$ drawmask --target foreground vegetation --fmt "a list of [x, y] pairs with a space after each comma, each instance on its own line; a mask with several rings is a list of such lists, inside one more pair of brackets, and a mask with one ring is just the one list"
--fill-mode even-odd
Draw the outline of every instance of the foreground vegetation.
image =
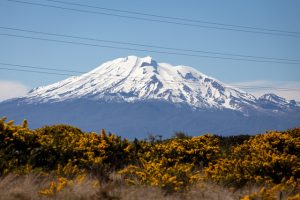
[[6, 122], [4, 117], [0, 121], [0, 199], [200, 199], [300, 199], [300, 128], [281, 132], [272, 131], [254, 136], [240, 136], [222, 137], [209, 134], [195, 137], [190, 137], [182, 133], [177, 133], [173, 138], [164, 140], [154, 137], [148, 139], [129, 141], [110, 133], [108, 134], [103, 130], [99, 133], [86, 133], [77, 128], [65, 125], [48, 126], [34, 130], [30, 130], [26, 120], [20, 125], [14, 125], [13, 121]]

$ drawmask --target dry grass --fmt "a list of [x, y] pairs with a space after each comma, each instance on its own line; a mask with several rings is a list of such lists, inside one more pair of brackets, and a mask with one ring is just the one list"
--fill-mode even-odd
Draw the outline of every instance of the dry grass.
[[66, 187], [54, 196], [50, 197], [43, 196], [39, 194], [39, 191], [48, 187], [50, 183], [54, 179], [50, 177], [46, 177], [34, 174], [18, 176], [11, 174], [0, 179], [0, 200], [47, 200], [51, 199], [58, 200], [182, 200], [180, 199], [189, 200], [203, 199], [212, 200], [233, 200], [238, 199], [247, 193], [257, 191], [257, 188], [248, 188], [234, 192], [217, 185], [211, 183], [207, 183], [195, 186], [190, 191], [183, 193], [179, 193], [170, 195], [166, 195], [164, 191], [158, 188], [141, 186], [130, 186], [125, 184], [120, 176], [114, 174], [110, 176], [110, 181], [106, 183], [95, 185], [96, 179], [87, 178], [80, 182], [75, 182], [73, 184]]
[[0, 183], [0, 200], [10, 200], [14, 199], [23, 200], [29, 200], [42, 199], [37, 195], [37, 191], [39, 191], [42, 187], [46, 187], [46, 185], [45, 180], [43, 180], [39, 179], [39, 176], [33, 175], [29, 175], [19, 176], [11, 174], [1, 178]]

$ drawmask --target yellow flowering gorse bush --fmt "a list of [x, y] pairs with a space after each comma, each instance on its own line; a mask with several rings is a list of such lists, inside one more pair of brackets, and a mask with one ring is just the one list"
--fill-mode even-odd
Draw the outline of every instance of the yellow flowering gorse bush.
[[174, 139], [163, 142], [159, 142], [152, 145], [149, 144], [144, 146], [144, 148], [139, 151], [139, 157], [138, 164], [129, 166], [121, 171], [119, 172], [124, 175], [129, 183], [136, 184], [142, 183], [163, 188], [169, 191], [174, 191], [185, 190], [192, 184], [196, 182], [200, 179], [200, 171], [203, 167], [208, 165], [208, 163], [213, 162], [220, 156], [220, 150], [218, 145], [219, 141], [216, 137], [209, 135], [203, 135], [203, 136], [181, 139]]
[[300, 175], [300, 164], [299, 160], [300, 144], [300, 137], [299, 130], [294, 130], [299, 132], [297, 136], [288, 133], [272, 132], [265, 134], [257, 135], [249, 140], [240, 145], [233, 148], [231, 154], [224, 158], [219, 159], [216, 164], [212, 164], [205, 170], [207, 177], [219, 182], [223, 182], [227, 185], [235, 185], [242, 186], [245, 184], [250, 182], [255, 183], [273, 183], [277, 184], [283, 181], [288, 180], [292, 177], [296, 177], [296, 182]]
[[4, 117], [0, 121], [0, 177], [12, 172], [17, 174], [36, 173], [41, 173], [59, 178], [39, 193], [46, 196], [55, 195], [66, 188], [79, 176], [86, 174], [90, 177], [95, 176], [102, 181], [109, 181], [109, 173], [117, 171], [127, 183], [137, 185], [143, 184], [162, 188], [169, 192], [180, 192], [188, 190], [194, 184], [206, 181], [218, 183], [226, 187], [239, 188], [246, 185], [255, 185], [265, 188], [257, 192], [246, 196], [243, 199], [268, 199], [277, 198], [281, 193], [291, 199], [298, 199], [300, 190], [300, 128], [293, 129], [285, 132], [273, 132], [252, 136], [233, 136], [225, 138], [220, 136], [206, 135], [194, 137], [181, 137], [155, 141], [141, 140], [129, 141], [103, 130], [99, 134], [94, 132], [90, 133], [83, 132], [79, 129], [71, 126], [65, 125], [46, 126], [35, 130], [30, 130], [26, 120], [20, 125], [14, 125], [13, 121], [6, 122]]

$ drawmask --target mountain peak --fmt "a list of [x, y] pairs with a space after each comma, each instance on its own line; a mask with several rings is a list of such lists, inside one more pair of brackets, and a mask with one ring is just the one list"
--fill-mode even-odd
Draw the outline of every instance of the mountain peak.
[[72, 77], [45, 87], [40, 87], [31, 91], [26, 97], [31, 101], [45, 102], [50, 101], [61, 101], [73, 99], [87, 98], [99, 101], [103, 100], [108, 101], [121, 101], [130, 102], [150, 100], [165, 101], [172, 103], [186, 104], [195, 108], [209, 108], [242, 110], [244, 107], [255, 106], [256, 98], [252, 95], [226, 85], [219, 81], [206, 75], [191, 67], [179, 65], [175, 66], [165, 63], [157, 63], [154, 59], [149, 56], [141, 58], [136, 56], [130, 56], [123, 58], [119, 58], [105, 63], [93, 70], [80, 76]]
[[137, 62], [135, 63], [139, 63], [140, 67], [148, 66], [157, 67], [157, 63], [151, 56], [141, 57], [136, 56], [132, 55], [125, 57], [124, 60], [125, 62], [129, 61], [129, 62], [133, 60]]
[[266, 94], [265, 94], [260, 97], [259, 96], [259, 100], [270, 101], [268, 102], [280, 103], [278, 102], [284, 103], [288, 103], [288, 101], [286, 99], [279, 96], [273, 93], [268, 93]]
[[266, 108], [277, 109], [287, 109], [296, 107], [299, 105], [295, 102], [297, 101], [292, 100], [290, 101], [277, 95], [273, 93], [268, 93], [263, 95], [258, 99], [258, 100], [262, 107]]
[[143, 58], [139, 58], [141, 61], [141, 67], [147, 66], [151, 66], [155, 68], [159, 65], [157, 63], [156, 61], [151, 58], [153, 57], [148, 56]]
[[152, 57], [148, 56], [142, 58], [140, 57], [135, 57], [139, 59], [144, 63], [146, 63], [151, 64], [151, 63], [153, 59]]
[[[111, 61], [106, 62], [88, 73], [97, 73], [100, 71], [102, 71], [107, 68], [109, 71], [113, 71], [120, 70], [122, 67], [124, 71], [128, 70], [131, 70], [136, 67], [143, 67], [148, 66], [157, 67], [157, 63], [152, 57], [148, 56], [144, 57], [140, 57], [132, 55], [129, 56], [115, 59]], [[113, 66], [116, 68], [112, 69], [112, 67]]]

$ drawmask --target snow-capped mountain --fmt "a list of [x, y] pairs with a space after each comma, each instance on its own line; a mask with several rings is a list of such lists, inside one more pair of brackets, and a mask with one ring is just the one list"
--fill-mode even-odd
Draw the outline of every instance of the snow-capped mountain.
[[265, 94], [260, 97], [259, 97], [258, 101], [262, 107], [272, 109], [291, 109], [299, 106], [295, 100], [290, 100], [290, 101], [285, 99], [285, 98], [280, 97], [275, 94], [271, 93], [267, 93], [269, 94]]
[[129, 138], [145, 138], [148, 133], [160, 134], [166, 137], [171, 136], [174, 131], [184, 131], [192, 135], [198, 135], [205, 132], [224, 135], [260, 133], [268, 130], [293, 128], [300, 125], [300, 105], [294, 101], [289, 101], [274, 94], [267, 94], [257, 99], [252, 95], [238, 89], [225, 84], [190, 67], [180, 65], [174, 66], [164, 63], [158, 63], [150, 57], [141, 58], [134, 56], [130, 56], [110, 61], [87, 73], [69, 78], [54, 84], [33, 89], [25, 97], [0, 102], [0, 117], [5, 116], [19, 123], [26, 118], [31, 128], [36, 128], [46, 125], [62, 123], [73, 125], [88, 131], [97, 131], [103, 128]]
[[176, 67], [166, 63], [158, 63], [150, 57], [141, 58], [134, 56], [129, 56], [125, 58], [119, 58], [105, 63], [93, 70], [80, 76], [72, 77], [57, 83], [48, 86], [36, 88], [29, 93], [27, 97], [29, 101], [36, 102], [61, 101], [73, 99], [86, 98], [95, 100], [120, 101], [133, 102], [145, 100], [161, 100], [176, 103], [181, 103], [198, 108], [224, 108], [238, 110], [248, 106], [255, 106], [256, 98], [252, 95], [227, 85], [190, 67], [180, 65]]

